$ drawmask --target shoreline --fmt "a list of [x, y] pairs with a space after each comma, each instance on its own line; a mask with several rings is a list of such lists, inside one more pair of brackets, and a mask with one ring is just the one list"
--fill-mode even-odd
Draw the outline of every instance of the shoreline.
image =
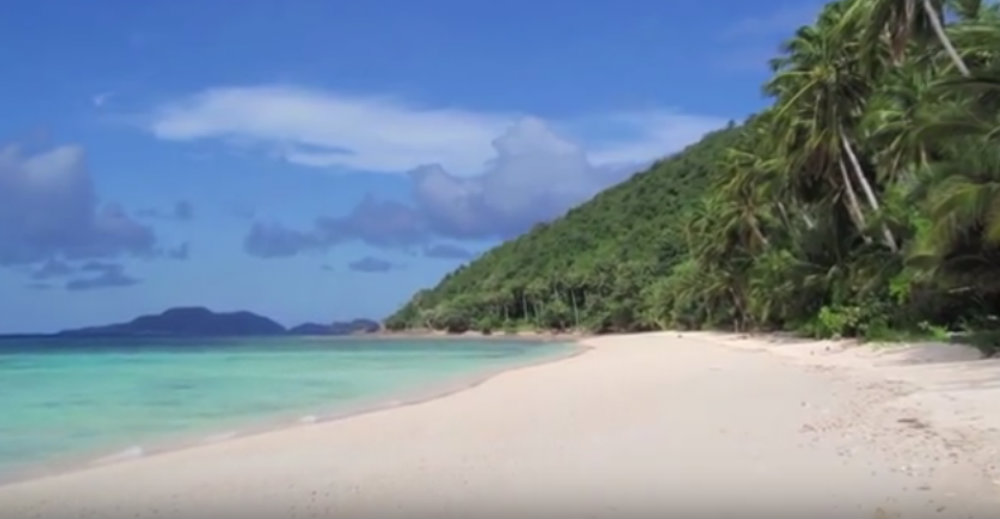
[[[89, 452], [72, 454], [52, 460], [17, 468], [8, 473], [0, 473], [0, 490], [7, 486], [91, 470], [111, 465], [130, 462], [226, 442], [345, 420], [371, 413], [420, 404], [474, 388], [505, 372], [556, 362], [586, 353], [591, 347], [567, 339], [544, 341], [522, 336], [521, 341], [542, 346], [565, 342], [567, 350], [535, 359], [531, 359], [508, 366], [488, 368], [472, 372], [451, 380], [405, 389], [400, 392], [360, 399], [326, 411], [294, 417], [289, 413], [280, 419], [276, 416], [264, 417], [257, 421], [243, 424], [235, 429], [192, 432], [171, 438], [163, 437], [144, 444], [127, 445], [116, 451], [97, 449]], [[370, 337], [374, 340], [387, 339], [439, 339], [433, 336], [412, 337], [401, 335]], [[480, 340], [475, 336], [459, 337], [453, 338]], [[317, 335], [318, 339], [329, 338]]]
[[1000, 456], [1000, 383], [1000, 360], [977, 360], [977, 352], [965, 346], [922, 344], [883, 349], [841, 341], [814, 341], [772, 336], [745, 336], [707, 332], [662, 332], [583, 339], [574, 354], [503, 370], [460, 387], [422, 399], [319, 423], [307, 424], [48, 477], [0, 486], [0, 516], [65, 516], [85, 509], [116, 518], [158, 511], [177, 517], [197, 517], [208, 511], [224, 516], [265, 517], [307, 512], [317, 516], [370, 515], [409, 517], [417, 511], [444, 517], [524, 515], [548, 510], [548, 516], [650, 516], [668, 511], [745, 517], [750, 512], [787, 517], [824, 510], [831, 516], [897, 517], [915, 515], [986, 517], [1000, 515]]
[[383, 330], [369, 334], [363, 334], [352, 337], [391, 338], [420, 339], [443, 339], [460, 340], [464, 339], [487, 340], [521, 340], [547, 342], [580, 341], [601, 336], [596, 334], [581, 332], [564, 332], [525, 330], [510, 333], [499, 331], [488, 334], [472, 330], [460, 333], [450, 333], [441, 330], [423, 329], [409, 329], [404, 331], [393, 331]]

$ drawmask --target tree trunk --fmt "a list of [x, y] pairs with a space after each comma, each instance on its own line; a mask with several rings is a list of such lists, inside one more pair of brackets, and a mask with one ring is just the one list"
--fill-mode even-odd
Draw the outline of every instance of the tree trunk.
[[923, 7], [937, 37], [956, 67], [962, 75], [967, 78], [971, 76], [970, 72], [966, 65], [946, 34], [945, 29], [939, 16], [937, 10], [935, 10], [930, 0], [923, 0]]
[[844, 149], [849, 158], [858, 181], [864, 193], [869, 204], [873, 210], [878, 211], [880, 208], [877, 198], [870, 184], [865, 176], [859, 161], [846, 135], [842, 133], [841, 137]]
[[734, 319], [734, 331], [741, 332], [743, 328], [744, 314], [742, 307], [741, 300], [737, 295], [734, 289], [729, 285], [728, 290], [732, 298], [735, 312]]
[[762, 243], [765, 248], [769, 247], [769, 242], [760, 229], [759, 230], [758, 222], [755, 216], [751, 214], [750, 217], [750, 223], [751, 229], [756, 238]]
[[848, 200], [848, 211], [851, 217], [866, 243], [872, 242], [866, 233], [866, 226], [864, 216], [846, 169], [842, 159], [838, 161]]
[[578, 307], [576, 299], [576, 295], [575, 290], [571, 289], [570, 292], [570, 296], [573, 308], [574, 316], [574, 328], [579, 329], [579, 316]]
[[[877, 212], [880, 208], [877, 198], [870, 184], [865, 176], [859, 161], [853, 150], [851, 145], [845, 134], [841, 133], [841, 137], [844, 148], [852, 164], [855, 175], [865, 194], [868, 202], [872, 209]], [[891, 232], [884, 223], [882, 229], [887, 244], [893, 252], [898, 252], [898, 246], [894, 237]]]

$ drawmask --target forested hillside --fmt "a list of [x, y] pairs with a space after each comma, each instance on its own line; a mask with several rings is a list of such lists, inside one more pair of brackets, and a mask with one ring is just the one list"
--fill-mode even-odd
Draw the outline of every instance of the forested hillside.
[[847, 0], [828, 4], [814, 24], [800, 29], [772, 62], [773, 76], [764, 87], [774, 104], [742, 126], [721, 131], [569, 212], [566, 216], [492, 250], [468, 266], [450, 274], [434, 289], [421, 292], [385, 323], [391, 328], [493, 329], [518, 327], [581, 328], [602, 332], [667, 328], [793, 329], [816, 335], [883, 336], [898, 332], [989, 331], [998, 327], [1000, 276], [1000, 13], [996, 5], [973, 0]]
[[408, 304], [385, 322], [389, 328], [431, 327], [458, 330], [527, 326], [546, 328], [582, 327], [598, 330], [644, 329], [652, 326], [641, 317], [645, 308], [639, 294], [653, 279], [665, 276], [686, 255], [685, 216], [709, 185], [717, 158], [736, 141], [737, 130], [733, 128], [709, 134], [699, 143], [604, 192], [549, 224], [540, 224], [531, 231], [489, 251], [469, 265], [448, 274], [435, 289], [418, 292]]

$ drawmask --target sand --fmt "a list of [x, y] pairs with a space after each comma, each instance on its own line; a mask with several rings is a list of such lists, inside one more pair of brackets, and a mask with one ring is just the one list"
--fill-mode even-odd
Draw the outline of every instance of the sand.
[[427, 402], [196, 447], [0, 487], [0, 517], [247, 517], [579, 517], [1000, 517], [997, 450], [1000, 446], [1000, 360], [979, 360], [971, 349], [942, 345], [876, 350], [867, 347], [845, 348], [845, 344], [701, 334], [656, 333], [586, 339], [590, 351], [565, 360], [506, 372], [470, 389]]

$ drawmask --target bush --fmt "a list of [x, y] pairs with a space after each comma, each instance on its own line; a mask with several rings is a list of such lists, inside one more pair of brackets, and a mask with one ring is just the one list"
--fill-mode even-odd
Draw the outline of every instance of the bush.
[[486, 335], [492, 334], [494, 330], [500, 327], [500, 323], [498, 318], [491, 314], [488, 314], [476, 320], [475, 329]]
[[461, 307], [441, 305], [425, 313], [425, 318], [429, 326], [435, 329], [440, 329], [454, 334], [463, 333], [469, 330], [471, 323], [467, 311]]
[[807, 333], [818, 338], [830, 338], [837, 339], [857, 335], [862, 321], [862, 313], [860, 307], [840, 305], [832, 306], [827, 305], [822, 307], [817, 315], [807, 327]]

